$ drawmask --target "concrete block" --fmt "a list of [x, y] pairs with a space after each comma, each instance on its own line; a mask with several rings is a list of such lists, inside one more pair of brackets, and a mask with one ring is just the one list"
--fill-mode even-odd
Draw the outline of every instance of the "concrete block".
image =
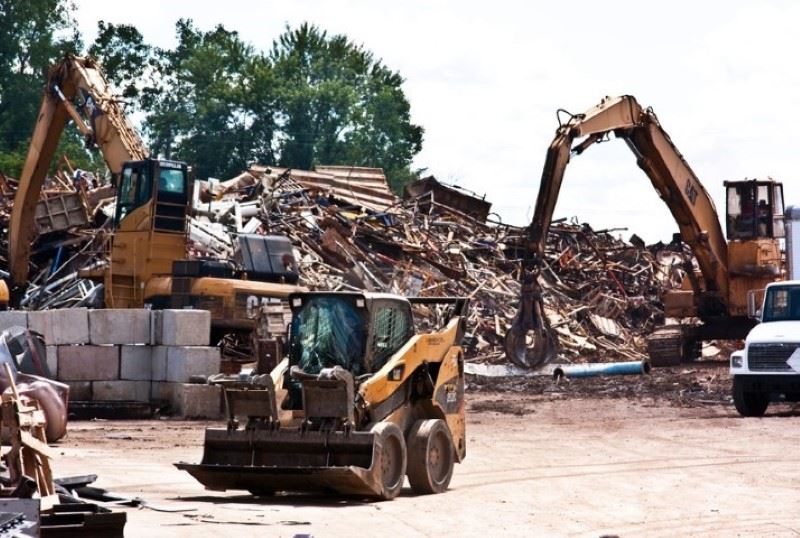
[[210, 312], [203, 310], [162, 310], [161, 316], [160, 344], [174, 346], [208, 346], [210, 341]]
[[89, 338], [91, 344], [149, 344], [151, 339], [150, 311], [145, 309], [100, 309], [89, 311]]
[[123, 345], [120, 349], [120, 379], [125, 380], [151, 380], [152, 376], [152, 347], [145, 345]]
[[174, 392], [176, 387], [180, 386], [180, 384], [176, 383], [161, 381], [153, 381], [151, 384], [151, 401], [165, 401], [171, 404]]
[[133, 401], [150, 402], [150, 381], [116, 380], [114, 381], [92, 381], [92, 393], [93, 401]]
[[167, 355], [169, 348], [165, 346], [153, 346], [151, 349], [151, 375], [150, 379], [154, 381], [166, 381], [167, 377]]
[[28, 314], [26, 311], [12, 310], [0, 311], [0, 331], [3, 331], [11, 327], [18, 326], [28, 328]]
[[162, 326], [162, 310], [151, 310], [151, 333], [150, 344], [154, 346], [162, 344], [161, 340]]
[[171, 407], [174, 415], [184, 418], [194, 418], [217, 419], [222, 418], [222, 390], [220, 386], [216, 385], [190, 384], [178, 384], [173, 389]]
[[28, 313], [28, 328], [43, 335], [47, 345], [87, 344], [89, 340], [88, 310], [84, 308], [76, 308], [72, 309], [60, 309], [40, 311], [33, 311]]
[[166, 380], [174, 382], [187, 383], [192, 376], [199, 375], [207, 376], [219, 373], [221, 360], [219, 348], [198, 346], [177, 346], [167, 348], [167, 365]]
[[58, 363], [58, 346], [46, 346], [46, 361], [49, 372], [53, 379], [58, 379], [57, 365]]
[[92, 383], [89, 381], [66, 381], [65, 383], [69, 386], [70, 390], [69, 395], [69, 401], [92, 401]]
[[87, 345], [83, 346], [58, 346], [58, 379], [64, 381], [119, 380], [119, 368], [120, 348], [116, 346], [98, 346]]

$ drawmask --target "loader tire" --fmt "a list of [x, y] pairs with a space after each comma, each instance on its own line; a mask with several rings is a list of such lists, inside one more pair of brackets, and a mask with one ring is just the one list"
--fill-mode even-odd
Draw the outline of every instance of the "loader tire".
[[440, 419], [430, 419], [415, 422], [409, 434], [408, 441], [408, 476], [411, 487], [414, 492], [420, 494], [428, 494], [441, 493], [447, 490], [452, 477], [455, 460], [455, 453], [451, 434], [445, 422]]
[[376, 473], [381, 486], [381, 492], [378, 497], [383, 500], [390, 500], [398, 495], [404, 483], [407, 461], [407, 452], [405, 440], [401, 431], [397, 425], [389, 422], [380, 422], [372, 430], [381, 446], [381, 461]]

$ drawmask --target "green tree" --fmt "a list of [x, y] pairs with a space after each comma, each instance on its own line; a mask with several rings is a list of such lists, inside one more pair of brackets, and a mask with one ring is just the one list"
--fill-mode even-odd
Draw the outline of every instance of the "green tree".
[[270, 56], [276, 75], [279, 115], [278, 120], [281, 133], [279, 148], [281, 165], [308, 169], [317, 164], [350, 164], [383, 168], [393, 188], [398, 191], [415, 176], [409, 167], [413, 158], [422, 148], [423, 128], [410, 122], [410, 106], [402, 90], [403, 77], [385, 66], [369, 52], [343, 35], [328, 36], [326, 32], [313, 25], [306, 23], [295, 29], [289, 28], [275, 40]]
[[153, 152], [187, 161], [195, 165], [199, 177], [232, 177], [254, 161], [273, 163], [274, 107], [272, 70], [267, 58], [242, 41], [237, 32], [227, 30], [221, 25], [208, 32], [199, 31], [189, 19], [177, 22], [178, 46], [173, 50], [158, 50], [152, 85], [143, 91], [142, 106], [148, 115], [145, 124]]
[[374, 58], [373, 54], [342, 35], [331, 36], [309, 23], [286, 31], [276, 39], [267, 55], [242, 41], [238, 33], [219, 26], [210, 31], [200, 31], [189, 19], [176, 22], [177, 45], [174, 49], [150, 49], [135, 28], [100, 23], [98, 39], [90, 50], [104, 63], [108, 77], [128, 95], [139, 96], [139, 107], [145, 113], [144, 130], [153, 153], [187, 161], [195, 166], [199, 177], [231, 177], [253, 162], [308, 169], [318, 164], [348, 164], [383, 168], [397, 192], [415, 176], [409, 165], [422, 146], [423, 129], [410, 121], [410, 106], [402, 90], [403, 78]]
[[[73, 16], [75, 8], [73, 2], [64, 0], [0, 0], [0, 167], [0, 171], [18, 177], [23, 164], [41, 100], [47, 68], [66, 53], [81, 50], [81, 42]], [[81, 138], [75, 133], [71, 133], [63, 143], [73, 143]], [[89, 162], [89, 155], [82, 149], [81, 154], [75, 158], [81, 162]]]

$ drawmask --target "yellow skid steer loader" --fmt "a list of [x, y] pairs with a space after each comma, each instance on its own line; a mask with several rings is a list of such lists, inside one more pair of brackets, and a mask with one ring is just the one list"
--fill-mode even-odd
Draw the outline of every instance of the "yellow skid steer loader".
[[[441, 493], [448, 488], [455, 463], [462, 461], [466, 454], [463, 355], [461, 347], [468, 301], [461, 298], [404, 298], [388, 294], [315, 292], [292, 294], [289, 299], [292, 312], [288, 356], [269, 374], [253, 376], [248, 382], [223, 382], [228, 413], [227, 428], [207, 428], [201, 464], [176, 463], [211, 490], [242, 489], [257, 495], [271, 495], [278, 491], [301, 492], [331, 492], [385, 499], [397, 497], [407, 475], [412, 489], [418, 493]], [[427, 311], [426, 322], [434, 313], [442, 317], [441, 330], [416, 335], [412, 313], [414, 305]]]

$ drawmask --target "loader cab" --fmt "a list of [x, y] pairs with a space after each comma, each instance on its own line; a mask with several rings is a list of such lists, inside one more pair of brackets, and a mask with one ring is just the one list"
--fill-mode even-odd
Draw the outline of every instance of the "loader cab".
[[732, 182], [725, 182], [726, 192], [726, 233], [728, 240], [748, 240], [760, 238], [784, 238], [784, 209], [782, 184], [769, 179], [767, 180], [748, 180]]
[[150, 226], [153, 231], [178, 233], [186, 233], [186, 212], [189, 201], [189, 177], [187, 165], [183, 162], [159, 159], [147, 159], [140, 161], [131, 161], [124, 163], [119, 181], [116, 212], [114, 222], [115, 228], [119, 228], [123, 220], [137, 209], [153, 201], [154, 216], [151, 220]]
[[[292, 312], [292, 320], [289, 333], [289, 365], [298, 367], [307, 374], [318, 374], [323, 368], [342, 367], [356, 377], [373, 374], [382, 368], [386, 363], [415, 333], [409, 300], [388, 294], [372, 293], [348, 293], [310, 292], [290, 295], [289, 301]], [[300, 408], [299, 382], [288, 382], [292, 408]]]

